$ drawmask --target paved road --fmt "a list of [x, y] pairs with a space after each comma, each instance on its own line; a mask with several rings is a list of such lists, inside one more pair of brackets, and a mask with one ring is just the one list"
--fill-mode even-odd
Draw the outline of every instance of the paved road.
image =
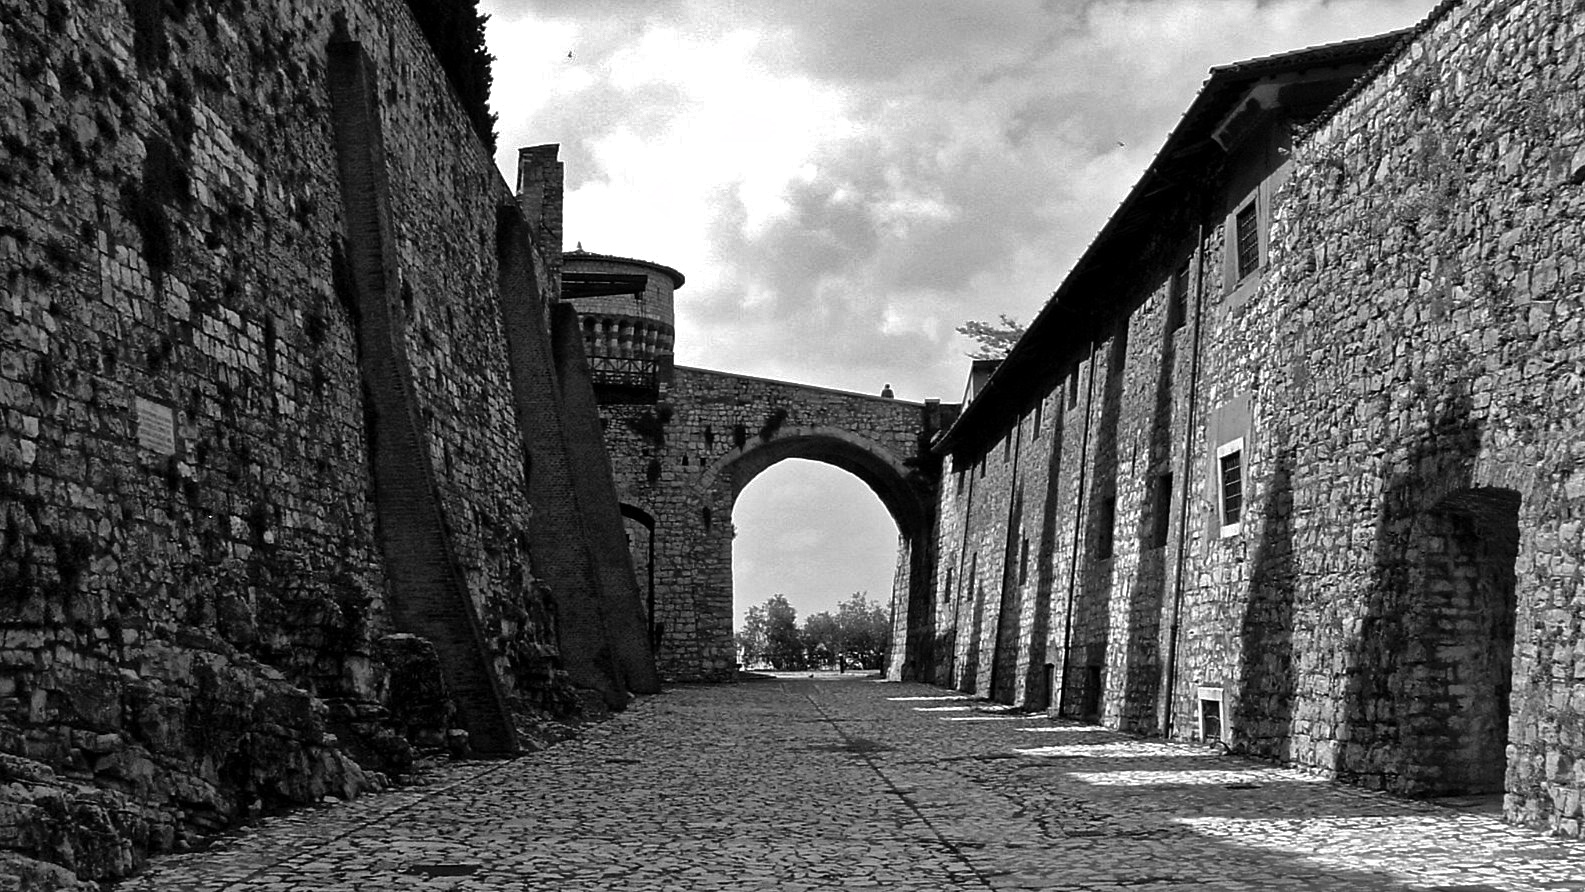
[[1302, 773], [1226, 758], [1199, 747], [1134, 740], [1095, 728], [1011, 712], [934, 687], [849, 680], [781, 680], [671, 689], [560, 745], [513, 761], [448, 765], [423, 786], [279, 818], [208, 852], [159, 859], [145, 875], [119, 885], [118, 892], [416, 890], [1062, 889], [1067, 890], [1585, 890], [1585, 843], [1554, 840], [1506, 826], [1487, 814], [1397, 800], [1323, 782]]

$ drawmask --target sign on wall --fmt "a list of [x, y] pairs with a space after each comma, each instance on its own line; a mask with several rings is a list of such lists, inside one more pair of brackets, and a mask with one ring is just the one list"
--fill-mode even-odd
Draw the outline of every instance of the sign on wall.
[[135, 400], [137, 416], [137, 435], [139, 446], [163, 456], [174, 456], [176, 452], [176, 440], [173, 408], [164, 404], [139, 397]]

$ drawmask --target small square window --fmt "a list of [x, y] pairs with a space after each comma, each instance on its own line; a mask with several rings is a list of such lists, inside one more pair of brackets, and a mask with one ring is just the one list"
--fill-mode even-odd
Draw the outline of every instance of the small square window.
[[1236, 261], [1238, 277], [1242, 279], [1257, 270], [1260, 265], [1260, 254], [1257, 205], [1253, 200], [1238, 212], [1235, 219]]
[[1216, 464], [1220, 537], [1237, 536], [1241, 531], [1241, 519], [1243, 495], [1243, 468], [1242, 451], [1243, 441], [1242, 437], [1218, 447]]

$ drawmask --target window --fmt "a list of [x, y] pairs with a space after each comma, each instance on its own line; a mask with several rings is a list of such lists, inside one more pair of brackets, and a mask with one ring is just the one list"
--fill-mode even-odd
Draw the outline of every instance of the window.
[[1101, 501], [1096, 544], [1096, 559], [1107, 559], [1111, 557], [1113, 552], [1116, 503], [1115, 496], [1108, 496]]
[[1238, 277], [1242, 279], [1257, 270], [1260, 265], [1260, 254], [1257, 203], [1252, 201], [1238, 212], [1235, 219], [1236, 257], [1236, 266]]
[[943, 591], [943, 601], [951, 602], [953, 595], [953, 568], [948, 568]]
[[1005, 434], [1004, 443], [1004, 451], [1003, 462], [1010, 462], [1013, 439], [1013, 432], [1011, 429]]
[[1237, 536], [1241, 530], [1241, 517], [1243, 489], [1242, 437], [1218, 447], [1216, 468], [1217, 474], [1220, 537]]
[[1174, 332], [1183, 327], [1186, 319], [1186, 304], [1189, 285], [1190, 265], [1186, 263], [1170, 278], [1166, 324], [1168, 332]]
[[1077, 403], [1078, 395], [1080, 366], [1076, 363], [1073, 368], [1068, 383], [1068, 404], [1070, 409], [1074, 407]]
[[1168, 472], [1156, 475], [1152, 504], [1152, 533], [1150, 543], [1150, 547], [1163, 547], [1168, 543], [1170, 524], [1170, 512], [1173, 484], [1173, 474]]
[[1043, 398], [1036, 402], [1034, 410], [1033, 427], [1032, 439], [1036, 439], [1040, 438], [1043, 405], [1045, 400]]
[[1024, 585], [1027, 581], [1027, 575], [1029, 551], [1029, 543], [1027, 537], [1023, 537], [1021, 546], [1019, 572], [1018, 579], [1020, 585]]
[[1198, 729], [1199, 740], [1203, 742], [1221, 741], [1224, 737], [1224, 714], [1225, 700], [1222, 688], [1217, 687], [1197, 686], [1198, 712]]

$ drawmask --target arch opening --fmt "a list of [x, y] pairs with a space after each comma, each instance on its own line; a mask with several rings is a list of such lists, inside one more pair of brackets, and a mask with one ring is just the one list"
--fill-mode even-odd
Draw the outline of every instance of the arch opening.
[[620, 512], [636, 579], [644, 598], [647, 632], [652, 647], [657, 646], [664, 630], [656, 619], [656, 547], [655, 532], [656, 522], [654, 516], [643, 508], [623, 502], [619, 506]]
[[1504, 788], [1513, 671], [1520, 494], [1510, 489], [1465, 488], [1443, 498], [1421, 516], [1414, 539], [1418, 552], [1403, 615], [1403, 651], [1393, 685], [1404, 757], [1403, 792], [1422, 796], [1456, 796], [1500, 793]]
[[832, 466], [848, 472], [868, 487], [881, 501], [904, 537], [916, 536], [928, 513], [926, 495], [912, 484], [908, 468], [881, 448], [856, 435], [841, 430], [809, 428], [789, 430], [770, 438], [751, 442], [725, 459], [719, 472], [730, 480], [733, 503], [747, 484], [767, 469], [787, 459], [802, 459]]
[[[733, 627], [739, 662], [744, 668], [853, 669], [868, 660], [872, 669], [889, 639], [892, 595], [897, 573], [898, 529], [895, 519], [870, 488], [845, 469], [809, 459], [782, 460], [738, 490], [733, 506], [732, 581]], [[754, 642], [742, 637], [749, 610], [760, 608], [773, 596], [782, 595], [796, 612], [797, 629], [802, 632], [811, 616], [841, 617], [840, 606], [859, 594], [884, 612], [886, 637], [877, 643], [867, 633], [847, 642], [843, 636], [849, 629], [819, 620], [811, 638], [797, 640], [798, 654], [788, 654], [789, 641]]]

